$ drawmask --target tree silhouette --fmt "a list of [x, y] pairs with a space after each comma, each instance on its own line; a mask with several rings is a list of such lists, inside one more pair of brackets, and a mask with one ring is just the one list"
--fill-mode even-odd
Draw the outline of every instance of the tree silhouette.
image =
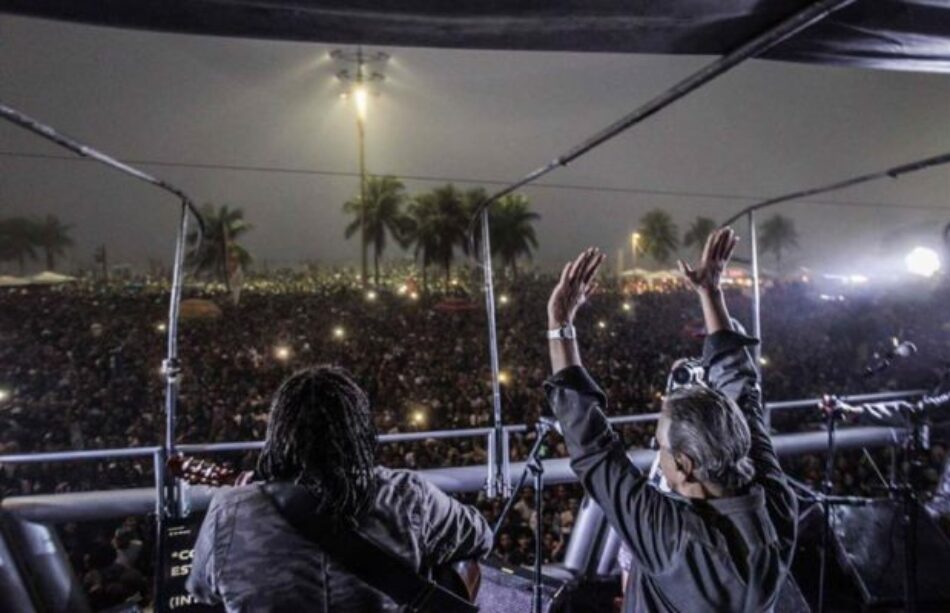
[[758, 238], [760, 247], [763, 252], [773, 254], [776, 260], [776, 266], [781, 274], [783, 266], [782, 261], [783, 253], [799, 247], [798, 242], [798, 233], [792, 220], [777, 213], [760, 225]]
[[[367, 239], [373, 247], [374, 265], [374, 281], [377, 286], [380, 282], [380, 260], [387, 243], [387, 236], [391, 236], [400, 244], [405, 246], [405, 224], [403, 206], [406, 200], [404, 184], [394, 176], [369, 176], [367, 180], [366, 188], [365, 225]], [[362, 241], [361, 224], [361, 214], [364, 208], [359, 196], [345, 203], [343, 209], [345, 213], [353, 215], [355, 219], [346, 228], [344, 236], [348, 239], [359, 233]]]
[[678, 230], [670, 215], [663, 210], [655, 209], [645, 214], [640, 221], [639, 232], [641, 236], [641, 243], [642, 252], [648, 255], [657, 263], [664, 264], [668, 262], [679, 246], [678, 235]]

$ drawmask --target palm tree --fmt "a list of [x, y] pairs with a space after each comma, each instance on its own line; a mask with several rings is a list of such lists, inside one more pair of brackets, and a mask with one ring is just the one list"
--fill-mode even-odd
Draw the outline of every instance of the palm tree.
[[[244, 221], [244, 213], [242, 209], [231, 209], [227, 204], [217, 208], [209, 202], [203, 206], [201, 211], [205, 224], [205, 232], [196, 250], [194, 246], [188, 256], [188, 264], [194, 267], [197, 274], [212, 278], [222, 278], [228, 291], [231, 291], [231, 277], [238, 270], [246, 269], [253, 259], [245, 248], [237, 244], [236, 240], [254, 227]], [[197, 230], [189, 234], [188, 241], [196, 245], [198, 238]]]
[[798, 234], [793, 221], [789, 218], [776, 214], [763, 223], [760, 227], [759, 242], [761, 250], [766, 253], [772, 253], [776, 260], [776, 265], [781, 274], [782, 268], [782, 258], [783, 252], [799, 247], [798, 242]]
[[639, 231], [642, 238], [641, 245], [642, 252], [648, 255], [657, 263], [664, 264], [668, 262], [670, 258], [677, 249], [679, 244], [678, 237], [678, 230], [670, 215], [664, 211], [657, 208], [645, 214], [641, 219]]
[[492, 204], [489, 215], [491, 248], [492, 255], [500, 258], [502, 266], [511, 270], [513, 278], [517, 279], [517, 258], [522, 257], [531, 258], [532, 251], [539, 246], [532, 223], [540, 219], [540, 215], [529, 210], [529, 200], [521, 194], [510, 194]]
[[365, 225], [366, 239], [372, 244], [374, 252], [374, 281], [377, 286], [380, 282], [379, 271], [379, 263], [387, 241], [387, 235], [392, 236], [400, 245], [405, 245], [404, 234], [405, 224], [402, 208], [406, 198], [403, 182], [392, 176], [377, 177], [371, 176], [367, 178], [365, 217], [361, 200], [357, 197], [345, 203], [343, 209], [345, 213], [354, 215], [355, 219], [346, 227], [345, 236], [348, 240], [361, 229], [361, 220]]
[[36, 224], [27, 218], [17, 217], [0, 220], [0, 261], [18, 261], [20, 274], [24, 274], [26, 259], [36, 260]]
[[698, 215], [683, 237], [683, 246], [698, 252], [702, 250], [708, 238], [717, 227], [716, 222], [710, 218]]
[[404, 240], [407, 245], [413, 245], [415, 255], [422, 258], [423, 284], [427, 288], [427, 266], [435, 262], [443, 266], [445, 277], [445, 287], [449, 287], [452, 263], [456, 245], [467, 251], [467, 233], [469, 222], [469, 208], [466, 196], [451, 184], [446, 185], [416, 196], [408, 207], [408, 220], [405, 224]]
[[62, 223], [56, 215], [48, 214], [44, 219], [34, 222], [35, 245], [44, 251], [47, 270], [55, 270], [56, 257], [64, 255], [66, 248], [73, 246], [73, 242], [68, 233], [72, 226]]

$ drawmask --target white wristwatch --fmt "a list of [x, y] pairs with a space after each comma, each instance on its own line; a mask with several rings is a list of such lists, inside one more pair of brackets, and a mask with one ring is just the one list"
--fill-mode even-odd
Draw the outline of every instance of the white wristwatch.
[[574, 326], [570, 324], [567, 324], [555, 329], [551, 329], [547, 331], [547, 338], [550, 340], [572, 340], [576, 338], [576, 331]]

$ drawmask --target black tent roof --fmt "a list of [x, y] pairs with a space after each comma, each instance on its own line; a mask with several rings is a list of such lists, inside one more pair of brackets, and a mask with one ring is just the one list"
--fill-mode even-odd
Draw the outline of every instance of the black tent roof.
[[[333, 43], [454, 48], [678, 54], [723, 54], [809, 4], [811, 0], [503, 0], [477, 2], [470, 0], [274, 0], [0, 0], [0, 12], [74, 21], [100, 25], [197, 34]], [[950, 0], [858, 0], [766, 54], [768, 58], [812, 63], [933, 72], [950, 72]]]

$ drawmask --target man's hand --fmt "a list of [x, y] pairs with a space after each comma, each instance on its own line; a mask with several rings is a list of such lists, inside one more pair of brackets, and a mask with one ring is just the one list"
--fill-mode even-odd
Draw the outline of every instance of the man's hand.
[[719, 289], [721, 276], [732, 255], [739, 238], [732, 229], [728, 227], [716, 230], [708, 238], [698, 267], [694, 269], [682, 259], [678, 261], [679, 268], [694, 290], [704, 292], [715, 291]]
[[566, 264], [563, 270], [558, 283], [553, 290], [548, 303], [548, 313], [549, 329], [554, 329], [564, 325], [572, 324], [577, 311], [597, 289], [597, 285], [593, 280], [600, 266], [605, 259], [605, 255], [595, 248], [589, 248], [578, 256], [575, 260]]

